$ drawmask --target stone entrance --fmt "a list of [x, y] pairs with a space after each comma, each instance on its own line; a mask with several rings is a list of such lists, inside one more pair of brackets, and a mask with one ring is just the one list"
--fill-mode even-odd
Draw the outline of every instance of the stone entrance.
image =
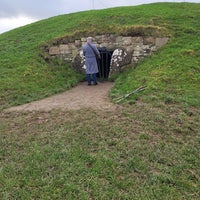
[[[102, 58], [99, 62], [99, 72], [98, 77], [101, 78], [106, 79], [120, 72], [124, 68], [130, 64], [133, 66], [135, 65], [146, 56], [150, 55], [168, 42], [169, 38], [165, 37], [156, 37], [150, 36], [146, 37], [138, 36], [122, 36], [111, 34], [106, 34], [104, 35], [98, 35], [93, 37], [93, 41], [101, 53]], [[50, 60], [54, 59], [58, 59], [64, 63], [71, 63], [72, 68], [79, 73], [85, 73], [84, 58], [82, 50], [82, 46], [86, 43], [86, 37], [84, 37], [79, 39], [75, 39], [74, 42], [68, 42], [65, 40], [60, 40], [56, 41], [53, 45], [47, 47], [45, 50], [47, 56], [46, 57]]]

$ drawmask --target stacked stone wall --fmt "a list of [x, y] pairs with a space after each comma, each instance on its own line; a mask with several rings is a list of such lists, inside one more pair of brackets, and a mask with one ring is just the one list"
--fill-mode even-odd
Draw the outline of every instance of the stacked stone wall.
[[[168, 42], [168, 38], [150, 37], [142, 37], [118, 36], [110, 34], [104, 35], [98, 35], [93, 38], [93, 43], [96, 44], [97, 48], [102, 49], [100, 48], [105, 48], [110, 51], [114, 51], [110, 62], [110, 75], [119, 72], [123, 66], [130, 64], [134, 65], [140, 61], [140, 60], [156, 51], [163, 46]], [[59, 42], [55, 45], [53, 45], [47, 50], [50, 57], [50, 59], [59, 58], [63, 60], [63, 62], [70, 62], [75, 70], [79, 72], [84, 73], [84, 68], [83, 70], [84, 62], [84, 58], [82, 52], [82, 47], [86, 42], [86, 37], [82, 37], [82, 38], [74, 40], [74, 42], [68, 43], [63, 44], [63, 43], [59, 44]]]

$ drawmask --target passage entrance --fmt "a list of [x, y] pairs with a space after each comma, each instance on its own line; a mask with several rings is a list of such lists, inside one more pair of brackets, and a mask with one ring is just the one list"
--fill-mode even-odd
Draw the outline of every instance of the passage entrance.
[[100, 53], [101, 57], [101, 60], [98, 61], [98, 65], [99, 73], [97, 73], [97, 77], [101, 79], [108, 79], [110, 70], [110, 65], [111, 59], [113, 52], [114, 51], [107, 50], [106, 47], [104, 47], [99, 49], [98, 49]]

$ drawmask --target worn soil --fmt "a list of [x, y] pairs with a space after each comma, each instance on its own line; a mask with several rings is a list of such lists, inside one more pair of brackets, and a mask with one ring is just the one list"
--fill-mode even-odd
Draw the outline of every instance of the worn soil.
[[107, 110], [111, 110], [116, 109], [116, 105], [111, 102], [108, 96], [108, 94], [113, 85], [113, 82], [109, 82], [105, 81], [107, 82], [101, 82], [97, 84], [99, 85], [93, 85], [89, 86], [84, 82], [79, 83], [79, 84], [71, 89], [60, 94], [55, 95], [41, 100], [36, 101], [22, 105], [9, 108], [7, 111], [49, 111], [53, 109], [63, 109], [76, 110], [84, 108], [100, 109]]

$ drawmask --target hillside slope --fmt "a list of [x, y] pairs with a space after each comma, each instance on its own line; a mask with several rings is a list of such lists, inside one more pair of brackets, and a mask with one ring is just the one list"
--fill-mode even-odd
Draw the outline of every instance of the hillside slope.
[[[33, 199], [79, 199], [83, 200], [96, 199], [173, 200], [195, 200], [200, 199], [200, 161], [199, 157], [200, 147], [200, 100], [199, 96], [200, 70], [199, 42], [200, 36], [200, 5], [183, 3], [163, 3], [131, 7], [127, 7], [85, 12], [59, 16], [28, 25], [0, 35], [0, 154], [0, 200]], [[132, 95], [121, 101], [122, 105], [114, 105], [109, 101], [102, 104], [100, 96], [105, 99], [106, 91], [102, 87], [105, 83], [101, 83], [97, 86], [87, 87], [86, 83], [80, 83], [81, 88], [75, 87], [70, 91], [66, 91], [66, 99], [62, 95], [55, 95], [55, 99], [49, 103], [52, 109], [40, 110], [43, 104], [39, 103], [35, 106], [37, 110], [31, 110], [30, 104], [25, 106], [27, 110], [15, 112], [1, 109], [48, 96], [68, 89], [82, 78], [71, 70], [69, 65], [64, 66], [58, 63], [46, 64], [41, 55], [40, 46], [53, 40], [64, 36], [95, 29], [99, 32], [126, 25], [153, 25], [163, 27], [169, 30], [171, 37], [169, 43], [157, 52], [144, 60], [135, 67], [131, 67], [116, 78], [114, 83], [106, 82], [109, 86], [113, 84], [115, 85], [110, 94], [113, 99], [130, 92], [141, 86], [146, 86], [144, 91]], [[87, 100], [88, 94], [98, 96], [101, 106], [91, 97]], [[70, 110], [70, 104], [77, 103], [76, 109]], [[81, 107], [86, 100], [88, 106]], [[67, 103], [66, 107], [62, 106], [62, 102]], [[81, 97], [78, 88], [83, 92]], [[55, 109], [55, 103], [60, 107]]]
[[62, 66], [57, 63], [49, 65], [45, 62], [41, 56], [41, 45], [60, 37], [67, 35], [72, 35], [80, 31], [88, 30], [92, 31], [94, 29], [100, 32], [107, 30], [111, 27], [118, 27], [124, 25], [130, 26], [135, 25], [154, 25], [167, 28], [170, 32], [172, 36], [167, 46], [138, 65], [137, 69], [131, 69], [126, 73], [122, 74], [116, 81], [116, 85], [112, 91], [111, 95], [113, 98], [130, 91], [144, 84], [147, 88], [145, 92], [130, 98], [129, 101], [133, 102], [140, 97], [144, 101], [160, 100], [169, 103], [184, 103], [194, 106], [199, 106], [199, 86], [200, 80], [199, 72], [200, 54], [199, 50], [200, 24], [199, 20], [200, 14], [200, 5], [189, 3], [156, 3], [152, 4], [130, 7], [123, 7], [83, 12], [57, 16], [28, 25], [5, 33], [0, 35], [0, 99], [1, 109], [15, 105], [21, 104], [45, 97], [65, 90], [76, 84], [83, 77], [72, 71], [69, 65]]

